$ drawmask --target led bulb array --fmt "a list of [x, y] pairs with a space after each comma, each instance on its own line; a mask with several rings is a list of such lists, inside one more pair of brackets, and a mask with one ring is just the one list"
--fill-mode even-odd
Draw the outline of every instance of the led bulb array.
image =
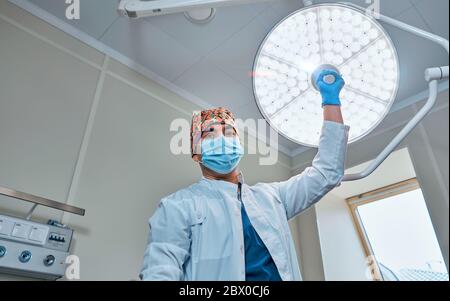
[[323, 121], [320, 94], [312, 86], [310, 80], [311, 74], [319, 65], [328, 64], [335, 66], [343, 75], [346, 85], [341, 93], [343, 115], [346, 123], [351, 126], [349, 143], [360, 139], [374, 129], [388, 112], [396, 96], [399, 76], [397, 55], [392, 43], [378, 23], [361, 12], [340, 4], [309, 6], [294, 13], [278, 24], [266, 38], [262, 44], [255, 62], [254, 92], [259, 107], [263, 115], [280, 134], [298, 143], [310, 146], [318, 146]]
[[387, 44], [385, 40], [379, 40], [356, 56], [341, 68], [341, 72], [349, 86], [359, 91], [386, 102], [390, 100], [394, 94], [398, 78], [398, 72], [397, 65], [394, 58], [395, 54], [392, 48], [387, 48]]
[[359, 14], [350, 12], [348, 9], [338, 7], [331, 9], [324, 9], [320, 10], [320, 24], [322, 33], [323, 49], [323, 62], [337, 66], [343, 63], [380, 36], [381, 32], [373, 23], [368, 20], [364, 20]]

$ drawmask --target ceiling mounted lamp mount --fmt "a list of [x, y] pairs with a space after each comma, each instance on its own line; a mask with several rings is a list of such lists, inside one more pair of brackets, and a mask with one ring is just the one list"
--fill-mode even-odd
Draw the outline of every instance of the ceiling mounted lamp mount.
[[118, 13], [123, 16], [126, 16], [133, 19], [165, 15], [179, 13], [183, 13], [186, 18], [193, 23], [202, 24], [210, 22], [214, 18], [217, 8], [222, 7], [247, 4], [273, 1], [275, 0], [152, 0], [148, 1], [136, 0], [120, 0], [119, 2]]
[[[255, 98], [261, 113], [270, 125], [279, 133], [290, 140], [303, 145], [314, 147], [318, 146], [322, 123], [322, 112], [317, 104], [322, 102], [314, 80], [323, 69], [331, 69], [343, 75], [346, 85], [341, 93], [342, 99], [342, 110], [345, 121], [350, 126], [349, 143], [360, 140], [374, 130], [387, 115], [396, 97], [399, 83], [399, 64], [396, 50], [391, 40], [378, 21], [383, 22], [440, 45], [448, 52], [450, 46], [448, 40], [383, 15], [370, 12], [363, 8], [350, 3], [335, 3], [331, 4], [308, 5], [286, 17], [271, 30], [262, 43], [255, 59], [253, 85]], [[428, 68], [425, 72], [425, 78], [429, 84], [429, 99], [421, 109], [363, 172], [343, 176], [345, 181], [352, 181], [367, 177], [388, 157], [432, 109], [436, 101], [439, 80], [449, 79], [449, 66]], [[330, 77], [325, 80], [331, 83], [336, 79]]]
[[216, 12], [216, 8], [198, 8], [196, 9], [192, 9], [184, 12], [184, 16], [191, 22], [197, 24], [205, 24], [210, 22], [214, 17]]

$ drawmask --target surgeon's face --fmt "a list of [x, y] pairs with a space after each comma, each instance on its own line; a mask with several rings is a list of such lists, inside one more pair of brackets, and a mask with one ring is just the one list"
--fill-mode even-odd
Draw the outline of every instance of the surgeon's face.
[[[213, 139], [217, 138], [221, 136], [230, 137], [236, 137], [237, 135], [235, 129], [231, 126], [227, 124], [214, 124], [209, 127], [209, 128], [202, 131], [201, 141], [209, 139]], [[201, 161], [201, 154], [195, 154], [193, 157], [194, 161], [198, 162]]]

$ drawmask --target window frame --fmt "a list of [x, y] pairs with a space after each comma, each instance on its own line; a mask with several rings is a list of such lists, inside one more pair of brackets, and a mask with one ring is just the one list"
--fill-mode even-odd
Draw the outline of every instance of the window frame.
[[357, 210], [359, 206], [371, 203], [418, 189], [421, 189], [417, 178], [412, 178], [407, 180], [386, 186], [364, 193], [347, 198], [346, 202], [350, 211], [354, 225], [358, 233], [359, 238], [364, 250], [365, 255], [368, 260], [367, 264], [372, 268], [373, 268], [372, 275], [374, 281], [384, 281], [377, 262], [374, 262], [375, 256], [360, 216]]

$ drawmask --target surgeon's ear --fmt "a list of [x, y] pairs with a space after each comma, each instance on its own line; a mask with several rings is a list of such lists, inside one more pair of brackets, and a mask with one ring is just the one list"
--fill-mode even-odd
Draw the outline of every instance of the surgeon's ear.
[[192, 157], [195, 162], [199, 162], [201, 159], [201, 155], [194, 154], [196, 155], [192, 155], [194, 156]]

